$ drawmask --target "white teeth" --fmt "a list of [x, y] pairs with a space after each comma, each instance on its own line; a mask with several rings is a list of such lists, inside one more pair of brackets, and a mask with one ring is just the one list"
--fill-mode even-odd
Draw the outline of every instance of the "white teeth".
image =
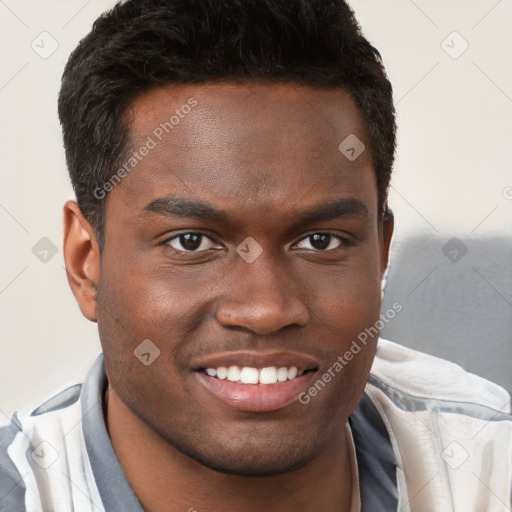
[[259, 373], [257, 369], [256, 368], [244, 367], [241, 372], [240, 377], [240, 381], [245, 384], [257, 384], [259, 379]]
[[227, 379], [230, 381], [236, 382], [240, 380], [240, 378], [241, 372], [239, 367], [237, 366], [231, 366], [228, 368], [227, 375]]
[[282, 367], [277, 370], [277, 379], [279, 382], [283, 382], [287, 380], [288, 376], [288, 369], [284, 367]]
[[222, 379], [220, 380], [226, 379], [227, 375], [227, 371], [228, 372], [226, 367], [219, 367], [216, 372], [217, 374], [217, 378]]
[[297, 368], [295, 367], [291, 367], [288, 371], [288, 379], [290, 380], [294, 379], [297, 375]]
[[288, 380], [292, 380], [303, 375], [304, 371], [298, 371], [296, 367], [292, 367], [288, 368], [284, 367], [267, 367], [260, 369], [249, 367], [241, 367], [233, 365], [229, 367], [208, 368], [204, 371], [211, 377], [215, 377], [222, 380], [226, 379], [233, 382], [240, 382], [244, 384], [274, 384], [277, 382], [284, 382]]
[[275, 367], [267, 367], [269, 368], [265, 368], [261, 369], [259, 376], [259, 382], [262, 384], [273, 384], [277, 382], [277, 371]]

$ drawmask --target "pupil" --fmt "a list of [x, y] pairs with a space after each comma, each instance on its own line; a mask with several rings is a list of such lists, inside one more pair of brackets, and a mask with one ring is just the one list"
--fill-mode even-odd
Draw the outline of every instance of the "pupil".
[[332, 236], [328, 234], [315, 234], [310, 236], [310, 241], [312, 246], [316, 249], [324, 249], [328, 247], [330, 242], [330, 237]]
[[184, 234], [180, 235], [180, 242], [183, 248], [184, 248], [191, 251], [197, 249], [200, 245], [201, 239], [201, 235], [199, 235], [191, 233], [186, 233], [188, 234]]

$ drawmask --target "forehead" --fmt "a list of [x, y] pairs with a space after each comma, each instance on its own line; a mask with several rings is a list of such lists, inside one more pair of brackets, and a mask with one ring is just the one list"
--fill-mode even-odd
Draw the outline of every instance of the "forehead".
[[[153, 89], [136, 99], [131, 108], [131, 133], [134, 140], [153, 132], [156, 127], [167, 122], [171, 125], [172, 136], [168, 142], [179, 144], [212, 144], [216, 146], [223, 142], [235, 143], [235, 147], [258, 149], [262, 140], [273, 140], [273, 146], [291, 147], [299, 143], [306, 149], [335, 142], [339, 137], [356, 132], [363, 139], [365, 130], [359, 111], [349, 93], [342, 89], [326, 89], [286, 84], [267, 84], [249, 83], [243, 84], [221, 83], [210, 83], [201, 85], [183, 84]], [[328, 135], [334, 139], [327, 141]], [[194, 131], [192, 138], [190, 130]]]
[[369, 152], [365, 150], [357, 159], [349, 159], [340, 149], [344, 142], [357, 140], [367, 146], [364, 122], [349, 93], [341, 89], [323, 89], [285, 84], [183, 84], [153, 89], [139, 97], [130, 108], [130, 145], [127, 157], [140, 151], [144, 146], [151, 147], [135, 164], [122, 184], [113, 191], [112, 196], [122, 195], [126, 205], [142, 207], [155, 197], [176, 193], [237, 209], [242, 202], [247, 210], [252, 204], [255, 209], [274, 208], [286, 201], [296, 201], [308, 189], [310, 201], [336, 195], [351, 195], [369, 203], [376, 201], [375, 179]]

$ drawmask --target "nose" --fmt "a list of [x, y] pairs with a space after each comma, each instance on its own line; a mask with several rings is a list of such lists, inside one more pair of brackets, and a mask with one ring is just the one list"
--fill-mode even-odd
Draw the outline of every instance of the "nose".
[[226, 327], [243, 327], [261, 335], [269, 334], [288, 326], [305, 326], [309, 320], [309, 312], [306, 306], [294, 290], [297, 286], [283, 270], [282, 265], [273, 264], [262, 255], [255, 261], [248, 263], [240, 259], [231, 273], [225, 286], [227, 290], [217, 307], [216, 316], [219, 323]]

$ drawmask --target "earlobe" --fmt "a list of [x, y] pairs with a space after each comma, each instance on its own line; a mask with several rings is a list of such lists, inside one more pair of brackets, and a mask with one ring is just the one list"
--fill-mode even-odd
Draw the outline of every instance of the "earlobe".
[[99, 248], [92, 226], [83, 215], [76, 202], [70, 200], [64, 204], [64, 239], [63, 243], [64, 257], [68, 281], [82, 313], [90, 321], [96, 322], [96, 290], [99, 278], [100, 262]]

